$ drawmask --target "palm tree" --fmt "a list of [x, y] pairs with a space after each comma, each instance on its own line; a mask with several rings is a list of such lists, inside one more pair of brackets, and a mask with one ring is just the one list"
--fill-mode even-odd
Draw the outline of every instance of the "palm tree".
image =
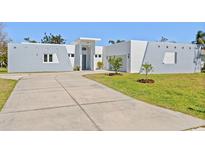
[[205, 32], [201, 31], [198, 31], [196, 35], [196, 44], [204, 45], [205, 43]]
[[115, 44], [115, 41], [113, 40], [109, 40], [108, 43], [111, 44]]
[[115, 40], [109, 40], [108, 43], [110, 44], [114, 44], [118, 43], [125, 42], [125, 40], [119, 40], [113, 41]]

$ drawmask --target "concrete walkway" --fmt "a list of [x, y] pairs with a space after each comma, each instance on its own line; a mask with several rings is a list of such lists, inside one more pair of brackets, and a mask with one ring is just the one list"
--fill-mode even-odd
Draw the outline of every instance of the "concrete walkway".
[[94, 72], [67, 72], [65, 73], [41, 73], [25, 74], [21, 75], [21, 78], [0, 114], [0, 130], [184, 130], [205, 125], [205, 121], [183, 114], [148, 104], [131, 98], [95, 82], [85, 78], [81, 75]]

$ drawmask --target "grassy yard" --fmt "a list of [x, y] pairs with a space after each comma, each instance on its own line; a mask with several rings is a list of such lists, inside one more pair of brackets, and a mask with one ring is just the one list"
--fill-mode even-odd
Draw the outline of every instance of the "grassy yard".
[[0, 77], [0, 110], [2, 109], [6, 101], [10, 95], [10, 94], [15, 86], [17, 81], [13, 80], [1, 79]]
[[87, 78], [94, 80], [123, 93], [132, 97], [146, 102], [173, 110], [179, 111], [194, 116], [205, 119], [205, 73], [193, 74], [170, 74], [150, 75], [150, 78], [155, 80], [155, 84], [146, 84], [135, 82], [139, 79], [144, 78], [144, 75], [140, 74], [134, 74], [124, 73], [123, 76], [110, 76], [103, 74], [94, 74], [86, 75]]
[[0, 74], [3, 73], [7, 73], [7, 69], [5, 68], [0, 68]]

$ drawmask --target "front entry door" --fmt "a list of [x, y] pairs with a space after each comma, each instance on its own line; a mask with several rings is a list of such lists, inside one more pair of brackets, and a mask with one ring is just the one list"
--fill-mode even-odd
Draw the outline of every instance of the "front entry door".
[[82, 55], [82, 70], [86, 70], [86, 55]]

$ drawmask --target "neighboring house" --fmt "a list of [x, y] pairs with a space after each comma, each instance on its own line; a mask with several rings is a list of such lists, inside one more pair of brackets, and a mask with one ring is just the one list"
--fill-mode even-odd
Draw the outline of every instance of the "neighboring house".
[[114, 56], [123, 58], [123, 65], [120, 70], [122, 71], [133, 73], [141, 73], [142, 64], [147, 63], [152, 64], [154, 69], [152, 73], [192, 73], [201, 71], [201, 64], [200, 51], [195, 44], [190, 44], [179, 43], [161, 42], [153, 42], [132, 40], [130, 41], [118, 43], [112, 45], [106, 46], [96, 46], [96, 42], [101, 40], [97, 38], [81, 38], [76, 40], [74, 44], [70, 45], [49, 44], [33, 43], [10, 43], [8, 46], [8, 72], [41, 72], [64, 71], [72, 71], [76, 66], [80, 66], [80, 70], [97, 70], [97, 61], [102, 61], [104, 64], [104, 69], [109, 71], [110, 66], [108, 61], [110, 57]]

